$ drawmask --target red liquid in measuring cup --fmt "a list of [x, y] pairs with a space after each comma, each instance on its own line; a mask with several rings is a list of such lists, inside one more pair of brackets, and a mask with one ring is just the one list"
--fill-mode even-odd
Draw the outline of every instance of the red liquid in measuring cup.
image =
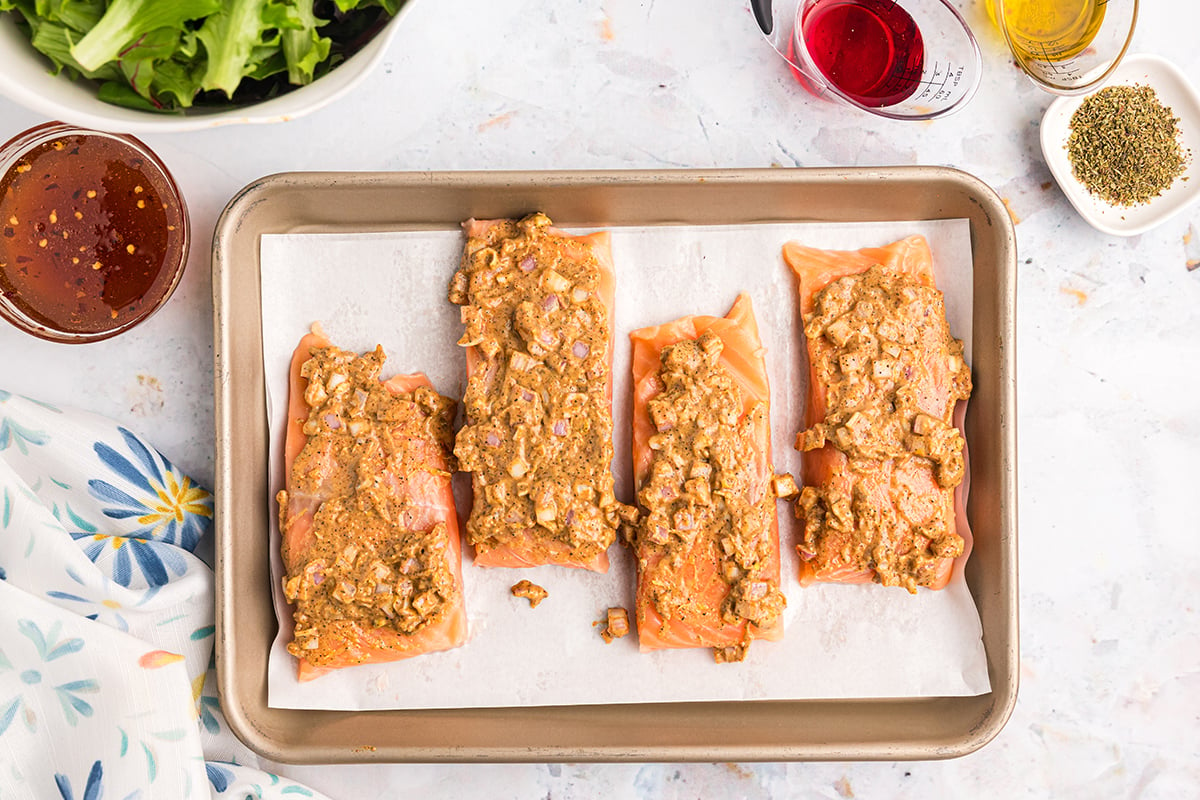
[[912, 95], [920, 85], [924, 56], [923, 38], [913, 18], [892, 0], [818, 0], [803, 8], [799, 24], [803, 42], [810, 56], [827, 80], [848, 96], [867, 107], [881, 107], [895, 104]]

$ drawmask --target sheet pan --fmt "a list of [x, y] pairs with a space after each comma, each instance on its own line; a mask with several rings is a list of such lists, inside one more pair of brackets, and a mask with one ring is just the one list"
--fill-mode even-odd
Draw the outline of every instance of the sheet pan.
[[[1015, 703], [1017, 683], [1015, 376], [1014, 354], [1015, 239], [1005, 207], [987, 186], [967, 174], [943, 168], [904, 167], [891, 169], [481, 173], [310, 173], [275, 175], [254, 182], [231, 201], [216, 227], [213, 254], [217, 467], [218, 675], [225, 713], [233, 730], [254, 750], [276, 760], [303, 763], [391, 761], [594, 761], [879, 759], [952, 757], [976, 750], [999, 732]], [[266, 700], [266, 655], [275, 631], [268, 576], [267, 442], [258, 273], [259, 239], [265, 233], [451, 230], [464, 218], [514, 215], [541, 208], [563, 227], [969, 218], [974, 262], [974, 392], [966, 423], [971, 450], [972, 484], [968, 513], [976, 539], [966, 578], [979, 610], [993, 691], [976, 697], [815, 701], [764, 701], [342, 712], [268, 708]]]

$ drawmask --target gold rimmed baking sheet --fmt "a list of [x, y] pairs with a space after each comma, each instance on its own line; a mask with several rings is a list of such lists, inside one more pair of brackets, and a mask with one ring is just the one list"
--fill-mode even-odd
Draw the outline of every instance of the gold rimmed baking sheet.
[[[1016, 695], [1015, 422], [1012, 344], [1015, 251], [1011, 223], [995, 193], [969, 175], [939, 167], [872, 170], [781, 170], [571, 173], [303, 174], [272, 176], [249, 186], [230, 203], [218, 226], [214, 246], [214, 281], [218, 442], [218, 655], [221, 690], [230, 724], [251, 747], [272, 758], [298, 762], [481, 760], [779, 760], [833, 758], [932, 758], [968, 753], [999, 732]], [[276, 628], [268, 591], [266, 534], [271, 510], [265, 506], [267, 449], [258, 267], [260, 236], [270, 233], [451, 230], [467, 217], [509, 216], [542, 209], [564, 228], [666, 224], [721, 225], [772, 222], [966, 218], [970, 221], [974, 277], [975, 394], [966, 421], [972, 461], [972, 489], [968, 510], [976, 540], [966, 577], [979, 610], [993, 691], [976, 697], [905, 700], [766, 701], [349, 712], [273, 709], [266, 704], [266, 653]]]

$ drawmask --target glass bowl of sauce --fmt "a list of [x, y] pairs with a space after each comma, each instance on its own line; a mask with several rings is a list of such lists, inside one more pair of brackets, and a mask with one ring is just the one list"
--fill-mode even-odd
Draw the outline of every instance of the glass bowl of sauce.
[[132, 136], [89, 130], [61, 123], [47, 123], [18, 135], [0, 147], [0, 316], [34, 336], [55, 342], [82, 343], [106, 339], [141, 323], [163, 305], [179, 283], [188, 255], [189, 227], [186, 205], [166, 167], [146, 145]]

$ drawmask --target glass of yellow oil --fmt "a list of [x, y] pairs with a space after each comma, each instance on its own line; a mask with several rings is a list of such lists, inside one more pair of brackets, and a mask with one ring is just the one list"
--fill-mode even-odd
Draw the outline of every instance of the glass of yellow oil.
[[1001, 30], [1017, 63], [1039, 87], [1056, 94], [1080, 94], [1091, 91], [1105, 81], [1124, 56], [1134, 33], [1139, 0], [985, 0], [986, 8], [993, 23]]

